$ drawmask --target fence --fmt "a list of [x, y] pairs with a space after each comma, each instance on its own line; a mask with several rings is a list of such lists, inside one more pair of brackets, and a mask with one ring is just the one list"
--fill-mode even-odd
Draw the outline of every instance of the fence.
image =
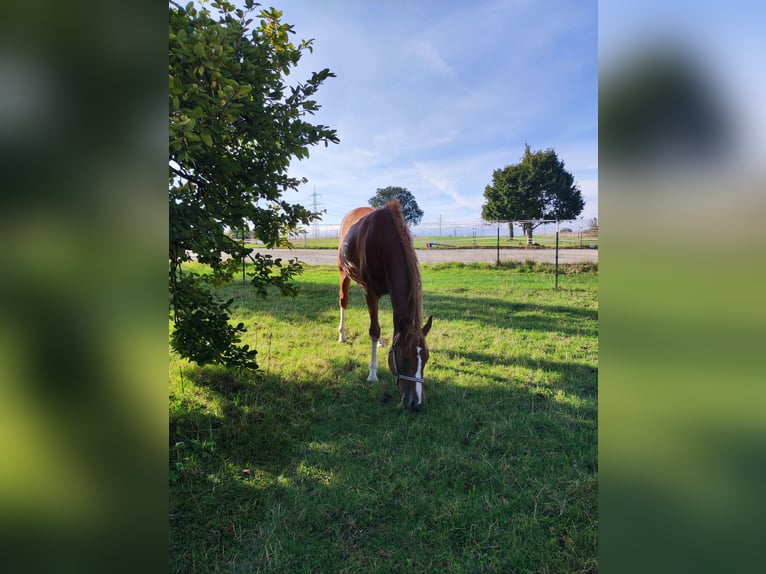
[[[411, 228], [417, 246], [436, 248], [461, 248], [484, 247], [495, 244], [499, 232], [501, 247], [525, 245], [528, 241], [521, 227], [521, 222], [514, 222], [514, 234], [511, 240], [509, 222], [505, 221], [489, 223], [480, 220], [475, 222], [453, 222], [445, 221], [433, 223], [423, 223]], [[584, 220], [559, 221], [559, 240], [562, 247], [595, 248], [598, 244], [598, 228], [589, 226]], [[307, 243], [312, 240], [330, 240], [339, 238], [339, 224], [315, 223], [309, 228], [302, 230], [294, 236], [298, 245], [302, 242]], [[531, 242], [545, 246], [552, 246], [555, 241], [556, 221], [535, 222]]]

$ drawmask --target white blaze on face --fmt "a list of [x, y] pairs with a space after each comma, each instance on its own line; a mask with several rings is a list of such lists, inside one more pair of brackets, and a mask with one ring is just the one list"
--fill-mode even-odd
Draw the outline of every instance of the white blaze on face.
[[[417, 370], [415, 374], [415, 378], [422, 379], [422, 364], [421, 353], [422, 347], [417, 347], [417, 359], [418, 361]], [[422, 403], [422, 383], [417, 381], [416, 386], [416, 393], [418, 401], [418, 405]]]

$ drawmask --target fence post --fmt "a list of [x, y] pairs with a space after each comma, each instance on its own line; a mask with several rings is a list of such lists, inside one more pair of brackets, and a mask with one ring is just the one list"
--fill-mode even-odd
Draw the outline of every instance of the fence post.
[[497, 255], [496, 266], [500, 267], [500, 224], [498, 221], [497, 234]]
[[558, 266], [559, 244], [559, 221], [557, 218], [556, 223], [555, 246], [555, 288], [558, 289]]
[[[243, 255], [242, 260], [242, 275], [243, 285], [246, 285], [245, 261], [245, 257]], [[246, 241], [245, 233], [245, 229], [243, 226], [242, 230], [242, 234], [243, 248], [244, 248]]]

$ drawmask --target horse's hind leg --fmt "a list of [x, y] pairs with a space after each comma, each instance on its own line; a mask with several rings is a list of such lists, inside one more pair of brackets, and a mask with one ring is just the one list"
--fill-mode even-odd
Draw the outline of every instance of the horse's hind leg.
[[368, 309], [370, 316], [370, 327], [369, 332], [371, 343], [371, 359], [369, 369], [368, 382], [373, 382], [378, 381], [377, 374], [377, 359], [376, 357], [378, 344], [380, 340], [380, 325], [378, 319], [378, 297], [367, 292], [366, 297]]
[[350, 279], [346, 274], [341, 271], [340, 282], [339, 302], [340, 310], [340, 323], [338, 329], [339, 335], [338, 342], [346, 342], [345, 317], [345, 311], [348, 301], [348, 295], [350, 283]]

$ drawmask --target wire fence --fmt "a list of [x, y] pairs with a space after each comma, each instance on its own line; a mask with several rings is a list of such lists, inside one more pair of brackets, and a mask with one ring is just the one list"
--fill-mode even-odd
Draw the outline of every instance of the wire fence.
[[[533, 227], [531, 242], [522, 228], [523, 221], [512, 222], [504, 221], [487, 223], [483, 221], [471, 222], [456, 222], [442, 221], [434, 223], [423, 223], [410, 228], [417, 246], [429, 248], [466, 248], [494, 246], [498, 239], [502, 247], [524, 245], [531, 243], [544, 246], [552, 245], [558, 228], [559, 240], [562, 247], [596, 248], [598, 244], [598, 226], [582, 220], [557, 221], [549, 220], [536, 220], [530, 222]], [[340, 224], [315, 223], [311, 227], [301, 230], [293, 235], [298, 244], [316, 240], [338, 240]], [[513, 223], [513, 236], [511, 236], [511, 227], [509, 223]]]
[[[422, 263], [443, 263], [446, 253], [437, 253], [438, 250], [454, 249], [459, 260], [468, 263], [482, 262], [500, 265], [502, 261], [553, 263], [555, 271], [555, 288], [559, 286], [559, 263], [577, 263], [598, 261], [598, 226], [597, 219], [588, 224], [581, 220], [563, 221], [546, 221], [536, 220], [525, 222], [441, 223], [437, 226], [420, 225], [412, 229], [415, 249], [420, 249], [418, 258]], [[292, 234], [290, 240], [294, 248], [311, 247], [313, 263], [333, 265], [337, 262], [332, 248], [337, 249], [340, 224], [316, 224]], [[259, 242], [243, 233], [240, 240], [257, 245]], [[532, 226], [531, 239], [523, 230]], [[243, 282], [245, 272], [243, 263]]]

